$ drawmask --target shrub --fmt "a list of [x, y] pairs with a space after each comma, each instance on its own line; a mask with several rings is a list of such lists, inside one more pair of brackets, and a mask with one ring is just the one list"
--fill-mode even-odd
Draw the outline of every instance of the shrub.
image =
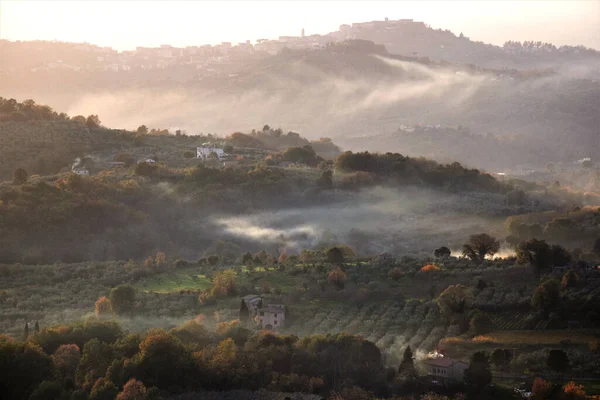
[[431, 264], [429, 264], [424, 266], [419, 270], [422, 272], [428, 272], [426, 273], [432, 272], [436, 272], [440, 271], [440, 268], [438, 266]]
[[105, 296], [101, 296], [95, 303], [95, 315], [98, 317], [109, 315], [112, 311], [111, 301]]

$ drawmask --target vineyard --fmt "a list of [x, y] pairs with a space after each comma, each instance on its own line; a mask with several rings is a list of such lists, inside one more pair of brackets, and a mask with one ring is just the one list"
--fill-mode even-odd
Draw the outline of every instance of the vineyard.
[[531, 315], [527, 313], [508, 312], [499, 313], [490, 315], [495, 329], [500, 331], [513, 330], [523, 330], [525, 329], [542, 330], [546, 329], [549, 320], [542, 320], [538, 321], [533, 319]]
[[447, 328], [443, 324], [438, 308], [431, 303], [412, 300], [403, 304], [391, 301], [386, 303], [370, 304], [362, 307], [337, 305], [326, 310], [317, 311], [313, 316], [297, 322], [289, 329], [290, 333], [301, 336], [342, 332], [361, 335], [366, 339], [377, 344], [391, 364], [398, 363], [406, 346], [410, 345], [413, 351], [430, 351], [437, 345], [438, 341], [448, 333], [454, 331], [453, 327]]

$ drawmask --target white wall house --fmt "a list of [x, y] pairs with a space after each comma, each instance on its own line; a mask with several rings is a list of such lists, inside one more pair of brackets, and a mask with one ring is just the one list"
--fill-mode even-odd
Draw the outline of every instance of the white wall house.
[[285, 306], [278, 304], [270, 304], [258, 310], [259, 319], [259, 323], [262, 328], [267, 329], [273, 330], [277, 330], [285, 326]]
[[425, 360], [424, 364], [427, 366], [429, 376], [434, 377], [442, 381], [449, 380], [462, 381], [465, 369], [469, 366], [466, 362], [445, 357], [440, 358]]
[[72, 171], [73, 172], [78, 175], [87, 176], [91, 175], [89, 169], [85, 168], [73, 168]]
[[223, 149], [209, 144], [203, 144], [202, 146], [198, 147], [197, 148], [197, 158], [200, 159], [208, 159], [210, 155], [210, 154], [214, 152], [218, 157], [220, 160], [225, 154]]

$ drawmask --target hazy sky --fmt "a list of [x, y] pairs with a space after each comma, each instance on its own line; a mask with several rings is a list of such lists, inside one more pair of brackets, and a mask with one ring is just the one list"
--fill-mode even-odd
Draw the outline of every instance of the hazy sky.
[[138, 46], [217, 44], [222, 41], [239, 42], [264, 38], [276, 38], [280, 35], [299, 35], [302, 28], [309, 34], [330, 32], [338, 29], [339, 24], [387, 18], [393, 19], [408, 18], [423, 21], [435, 28], [449, 29], [457, 34], [461, 32], [472, 39], [501, 45], [507, 40], [540, 40], [558, 44], [580, 44], [600, 50], [600, 0], [464, 1], [239, 1], [126, 1], [110, 0], [96, 1], [74, 0], [66, 1], [0, 0], [0, 38], [12, 40], [54, 40], [91, 43], [120, 49], [132, 49]]

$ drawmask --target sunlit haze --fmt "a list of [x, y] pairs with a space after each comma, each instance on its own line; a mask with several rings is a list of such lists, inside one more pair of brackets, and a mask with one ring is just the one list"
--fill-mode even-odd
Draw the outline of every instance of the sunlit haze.
[[508, 40], [530, 40], [550, 42], [559, 45], [582, 45], [598, 49], [600, 45], [600, 1], [472, 1], [452, 2], [442, 1], [350, 2], [284, 1], [278, 2], [262, 1], [221, 1], [32, 1], [0, 0], [0, 38], [11, 40], [52, 40], [91, 43], [123, 50], [143, 46], [215, 44], [224, 41], [234, 42], [253, 41], [261, 38], [272, 39], [282, 35], [299, 35], [303, 27], [307, 34], [326, 33], [336, 30], [340, 24], [373, 20], [409, 18], [422, 21], [435, 28], [448, 29], [457, 34], [461, 31], [472, 39], [500, 45]]

